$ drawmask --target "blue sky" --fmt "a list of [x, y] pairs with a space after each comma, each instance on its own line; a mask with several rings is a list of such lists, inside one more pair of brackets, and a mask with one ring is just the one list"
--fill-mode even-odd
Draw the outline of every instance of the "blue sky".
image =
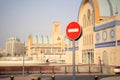
[[52, 23], [55, 21], [60, 21], [61, 23], [61, 32], [64, 33], [65, 33], [65, 29], [68, 23], [72, 21], [77, 21], [78, 13], [80, 5], [82, 0], [0, 0], [0, 47], [4, 46], [5, 44], [5, 43], [9, 37], [16, 37], [20, 39], [21, 41], [22, 42], [27, 41], [29, 34], [36, 35], [50, 35], [52, 32]]

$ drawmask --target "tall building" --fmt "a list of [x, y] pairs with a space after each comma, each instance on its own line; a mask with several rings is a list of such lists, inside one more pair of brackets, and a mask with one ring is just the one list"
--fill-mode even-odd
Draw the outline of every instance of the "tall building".
[[120, 63], [120, 54], [119, 56], [120, 50], [120, 34], [119, 36], [120, 28], [120, 16], [119, 12], [120, 6], [116, 4], [120, 4], [120, 1], [118, 0], [82, 0], [82, 2], [79, 11], [78, 21], [81, 26], [82, 26], [83, 32], [82, 36], [79, 41], [79, 57], [80, 61], [78, 62], [86, 64], [88, 63], [92, 64], [99, 64], [99, 61], [103, 61], [101, 62], [105, 65], [119, 65]]
[[34, 56], [37, 58], [35, 59], [41, 60], [42, 60], [42, 61], [46, 59], [53, 60], [64, 60], [65, 54], [65, 47], [64, 40], [64, 36], [65, 35], [61, 34], [60, 29], [60, 22], [53, 22], [53, 26], [52, 30], [53, 28], [51, 35], [44, 36], [42, 35], [38, 35], [34, 36], [31, 34], [29, 35], [27, 47], [27, 55], [30, 56]]
[[6, 54], [9, 55], [13, 56], [18, 55], [19, 55], [23, 54], [25, 49], [23, 48], [25, 48], [24, 43], [21, 43], [19, 39], [14, 37], [11, 37], [11, 39], [10, 37], [6, 43]]

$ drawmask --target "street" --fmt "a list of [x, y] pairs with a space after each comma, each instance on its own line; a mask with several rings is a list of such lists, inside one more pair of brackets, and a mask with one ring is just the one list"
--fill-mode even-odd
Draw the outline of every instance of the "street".
[[[96, 80], [94, 79], [95, 75], [76, 75], [75, 80]], [[72, 77], [72, 75], [58, 75], [57, 77], [57, 74], [55, 79], [58, 80], [73, 80]], [[98, 75], [98, 80], [99, 80], [106, 77], [113, 77], [113, 75], [103, 75]], [[118, 75], [114, 75], [115, 76], [120, 76]]]
[[[41, 74], [43, 75], [39, 74], [30, 74], [32, 75], [27, 75], [24, 77], [20, 77], [23, 75], [19, 76], [18, 75], [13, 77], [15, 78], [13, 79], [18, 80], [22, 80], [20, 79], [27, 80], [32, 80], [34, 78], [35, 79], [39, 77], [42, 79], [40, 80], [52, 80], [52, 76], [54, 76], [51, 74]], [[102, 75], [88, 74], [79, 74], [81, 75], [76, 75], [75, 78], [75, 80], [95, 80], [94, 77], [97, 76], [98, 76], [98, 80], [101, 80], [102, 78], [113, 77], [120, 76], [120, 75]], [[63, 75], [54, 75], [55, 76], [55, 80], [73, 80], [72, 75], [67, 75], [61, 74]], [[0, 80], [10, 80], [10, 76], [8, 76], [4, 77], [6, 76], [2, 77], [1, 75]]]

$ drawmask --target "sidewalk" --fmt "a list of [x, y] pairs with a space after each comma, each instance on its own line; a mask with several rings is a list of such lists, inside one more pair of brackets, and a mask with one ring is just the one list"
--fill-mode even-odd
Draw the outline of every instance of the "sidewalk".
[[30, 75], [25, 75], [24, 77], [20, 75], [14, 76], [14, 79], [11, 79], [10, 76], [5, 76], [0, 78], [0, 80], [34, 80], [32, 79], [37, 80], [39, 79], [37, 78], [41, 78], [41, 80], [51, 80], [51, 76], [50, 75], [44, 76], [43, 76], [39, 74], [34, 74]]
[[[32, 78], [28, 77], [15, 77], [14, 80], [32, 80]], [[10, 80], [10, 78], [0, 78], [0, 80]]]
[[114, 77], [104, 78], [100, 80], [120, 80], [120, 76], [116, 77]]

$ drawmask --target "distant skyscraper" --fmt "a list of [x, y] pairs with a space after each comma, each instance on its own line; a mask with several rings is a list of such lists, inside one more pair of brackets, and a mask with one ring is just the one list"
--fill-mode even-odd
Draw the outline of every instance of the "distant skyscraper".
[[23, 53], [24, 51], [24, 43], [21, 43], [19, 39], [14, 37], [11, 37], [11, 39], [10, 37], [6, 43], [6, 54], [9, 54], [13, 56], [14, 55], [19, 55]]

